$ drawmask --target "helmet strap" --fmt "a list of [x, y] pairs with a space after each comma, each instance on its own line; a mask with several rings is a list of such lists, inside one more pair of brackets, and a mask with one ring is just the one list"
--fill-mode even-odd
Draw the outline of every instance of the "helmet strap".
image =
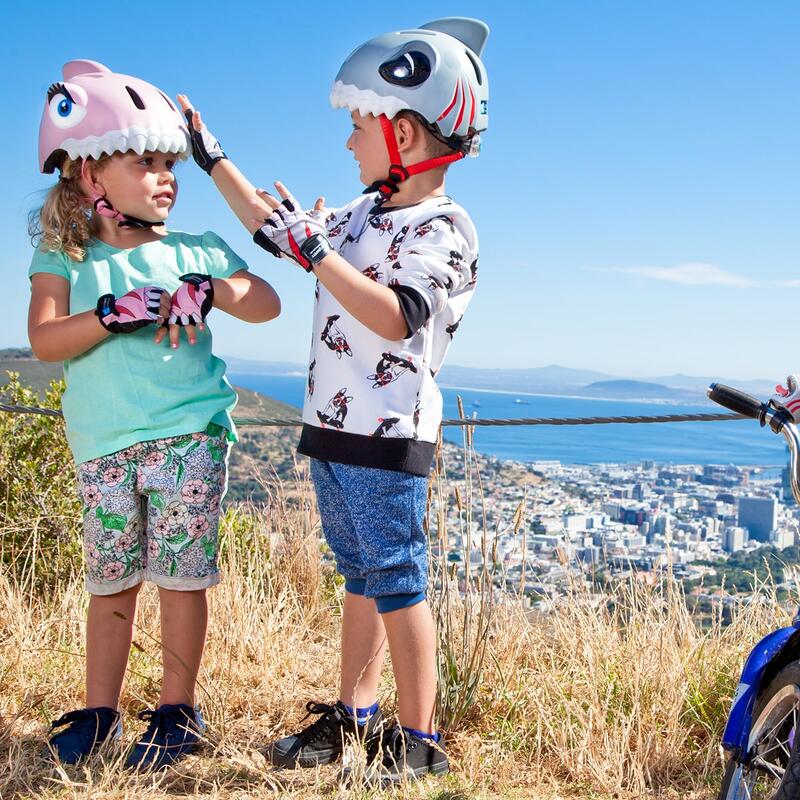
[[92, 204], [95, 212], [99, 215], [117, 221], [118, 227], [140, 229], [149, 228], [164, 225], [163, 221], [150, 222], [117, 211], [105, 195], [101, 195], [91, 190], [91, 179], [88, 172], [85, 158], [81, 166], [81, 176], [89, 190], [88, 198]]
[[367, 192], [378, 191], [380, 195], [377, 203], [381, 205], [389, 200], [400, 188], [399, 184], [411, 176], [457, 161], [465, 157], [463, 152], [457, 152], [428, 159], [409, 166], [404, 166], [395, 135], [393, 124], [384, 113], [378, 117], [384, 137], [390, 161], [390, 166], [387, 178], [377, 181], [367, 188]]

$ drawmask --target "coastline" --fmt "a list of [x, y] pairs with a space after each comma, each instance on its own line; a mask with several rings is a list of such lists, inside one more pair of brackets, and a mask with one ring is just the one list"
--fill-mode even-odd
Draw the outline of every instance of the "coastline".
[[700, 395], [694, 402], [690, 399], [652, 398], [624, 397], [616, 397], [557, 393], [522, 391], [486, 388], [478, 388], [439, 383], [439, 388], [459, 391], [507, 395], [514, 397], [541, 397], [610, 402], [621, 402], [642, 403], [656, 405], [694, 406], [703, 407], [716, 405], [708, 401], [704, 401]]

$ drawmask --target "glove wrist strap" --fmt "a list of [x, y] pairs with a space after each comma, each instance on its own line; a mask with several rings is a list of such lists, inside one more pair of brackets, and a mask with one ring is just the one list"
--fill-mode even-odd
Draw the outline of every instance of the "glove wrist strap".
[[111, 294], [105, 294], [99, 298], [94, 312], [103, 328], [108, 331], [113, 333], [110, 327], [105, 323], [104, 319], [111, 314], [115, 313], [115, 295]]
[[306, 239], [300, 247], [300, 252], [307, 261], [307, 265], [302, 265], [306, 272], [313, 272], [314, 268], [333, 250], [331, 243], [322, 233], [316, 233]]

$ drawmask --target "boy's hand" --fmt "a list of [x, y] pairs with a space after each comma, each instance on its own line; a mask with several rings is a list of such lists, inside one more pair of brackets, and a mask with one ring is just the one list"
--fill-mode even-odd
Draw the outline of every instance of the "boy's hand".
[[798, 377], [791, 373], [786, 379], [786, 386], [778, 384], [775, 392], [769, 401], [771, 405], [787, 410], [792, 416], [794, 422], [800, 421], [800, 387], [798, 384]]
[[187, 121], [192, 144], [192, 155], [195, 161], [206, 173], [210, 175], [215, 164], [219, 161], [227, 158], [218, 141], [203, 124], [200, 113], [193, 109], [187, 96], [178, 94], [178, 99]]
[[152, 285], [132, 290], [117, 299], [112, 293], [99, 297], [95, 312], [102, 326], [111, 333], [118, 334], [131, 333], [153, 323], [162, 323], [169, 313], [169, 294], [163, 289]]
[[280, 182], [276, 182], [276, 187], [283, 200], [279, 201], [273, 196], [262, 190], [257, 190], [258, 197], [269, 205], [273, 210], [253, 237], [256, 244], [278, 257], [285, 256], [295, 261], [307, 271], [312, 271], [314, 266], [332, 250], [323, 221], [322, 210], [324, 203], [323, 197], [318, 199], [311, 213], [302, 212], [298, 202]]

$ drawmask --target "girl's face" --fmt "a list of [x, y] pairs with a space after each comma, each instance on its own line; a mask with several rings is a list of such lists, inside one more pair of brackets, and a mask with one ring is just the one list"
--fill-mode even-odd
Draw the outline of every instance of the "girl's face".
[[357, 112], [352, 112], [353, 131], [347, 141], [346, 146], [353, 154], [361, 169], [360, 178], [361, 182], [368, 186], [378, 180], [384, 179], [388, 173], [390, 163], [385, 141], [379, 120], [373, 115], [362, 116]]
[[94, 181], [115, 208], [128, 215], [152, 222], [165, 220], [174, 204], [177, 195], [178, 185], [173, 171], [177, 160], [174, 153], [144, 152], [141, 156], [132, 151], [122, 154], [115, 154], [100, 165], [94, 175]]

